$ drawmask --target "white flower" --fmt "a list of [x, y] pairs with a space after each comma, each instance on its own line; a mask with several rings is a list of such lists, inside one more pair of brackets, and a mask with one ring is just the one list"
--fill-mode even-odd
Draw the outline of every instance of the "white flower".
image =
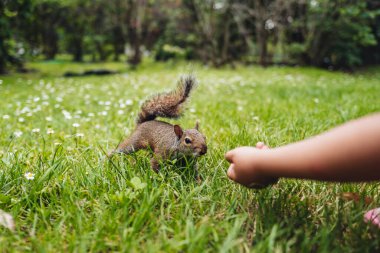
[[96, 115], [93, 113], [88, 113], [88, 117], [94, 117]]
[[50, 128], [48, 129], [47, 130], [47, 134], [52, 135], [50, 134], [54, 134], [54, 130]]
[[26, 172], [24, 175], [27, 180], [33, 180], [35, 175], [34, 173], [30, 172]]
[[111, 105], [111, 102], [109, 101], [107, 101], [104, 103], [106, 106]]
[[133, 103], [134, 102], [130, 99], [126, 100], [126, 103], [124, 104], [128, 105], [132, 105]]
[[275, 24], [272, 19], [268, 19], [267, 21], [266, 19], [265, 25], [265, 29], [268, 30], [272, 30], [275, 26]]
[[224, 7], [224, 3], [222, 2], [216, 2], [213, 7], [215, 10], [219, 10], [223, 8]]
[[311, 6], [314, 7], [318, 6], [318, 2], [315, 0], [311, 0], [310, 3]]
[[122, 110], [118, 110], [118, 114], [120, 114], [120, 115], [124, 113], [124, 111]]
[[18, 138], [19, 137], [24, 133], [20, 131], [16, 131], [12, 134], [14, 134], [14, 136]]
[[27, 106], [23, 108], [20, 113], [23, 114], [31, 111], [31, 109]]
[[21, 117], [17, 120], [20, 122], [24, 122], [26, 120], [22, 117]]
[[49, 117], [44, 118], [47, 120], [45, 121], [52, 121], [52, 117], [49, 116]]
[[76, 128], [77, 128], [81, 125], [78, 123], [73, 123], [72, 126]]
[[237, 109], [238, 111], [242, 111], [243, 109], [243, 107], [242, 106], [238, 106]]
[[286, 75], [285, 78], [287, 81], [292, 81], [293, 80], [293, 76], [291, 75]]
[[197, 112], [196, 111], [194, 108], [190, 108], [190, 112], [193, 113]]
[[80, 138], [84, 137], [84, 134], [82, 133], [78, 133], [76, 134], [75, 135], [75, 136]]
[[7, 213], [0, 209], [0, 225], [1, 225], [7, 228], [12, 231], [16, 230], [15, 229], [15, 225], [13, 217], [8, 213]]
[[8, 115], [3, 115], [3, 119], [9, 119], [11, 117]]
[[32, 128], [32, 133], [39, 133], [40, 131], [40, 129], [38, 128], [34, 128], [33, 130]]
[[62, 110], [62, 114], [63, 113], [65, 118], [68, 119], [72, 119], [72, 118], [71, 114], [67, 111], [66, 110]]

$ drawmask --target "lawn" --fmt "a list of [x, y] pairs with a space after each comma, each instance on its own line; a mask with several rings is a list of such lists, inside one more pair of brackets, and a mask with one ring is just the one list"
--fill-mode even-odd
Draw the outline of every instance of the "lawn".
[[[232, 182], [226, 178], [227, 162], [223, 159], [226, 151], [239, 145], [252, 145], [261, 140], [273, 147], [304, 139], [352, 119], [380, 110], [380, 69], [376, 68], [351, 74], [307, 68], [272, 67], [265, 69], [257, 67], [245, 67], [214, 69], [198, 65], [145, 63], [136, 70], [125, 70], [123, 63], [93, 64], [74, 64], [62, 62], [28, 64], [39, 72], [0, 77], [0, 209], [13, 215], [16, 225], [15, 232], [0, 226], [0, 252], [32, 252], [107, 252], [112, 251], [135, 252], [380, 252], [380, 230], [363, 222], [363, 215], [366, 210], [380, 205], [380, 184], [341, 184], [281, 179], [277, 185], [263, 190], [248, 190]], [[193, 70], [199, 80], [199, 85], [193, 94], [184, 117], [175, 121], [185, 128], [193, 128], [197, 119], [208, 142], [208, 153], [200, 159], [200, 173], [204, 180], [199, 184], [192, 179], [190, 170], [179, 170], [168, 164], [158, 175], [149, 169], [149, 153], [140, 152], [132, 156], [115, 156], [111, 162], [105, 159], [104, 152], [111, 150], [132, 130], [139, 105], [147, 96], [174, 87], [179, 76]], [[101, 77], [81, 77], [65, 78], [61, 75], [68, 70], [77, 71], [101, 67], [118, 70], [120, 74]], [[360, 201], [352, 201], [341, 196], [347, 192], [360, 194]], [[29, 180], [23, 175], [27, 172], [35, 173], [34, 179]]]

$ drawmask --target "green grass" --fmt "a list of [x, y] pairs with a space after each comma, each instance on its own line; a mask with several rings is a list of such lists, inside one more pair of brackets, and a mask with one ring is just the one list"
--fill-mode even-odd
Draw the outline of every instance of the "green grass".
[[[62, 78], [63, 71], [100, 67], [123, 71], [124, 64], [85, 64], [53, 63], [31, 63], [39, 72], [24, 75], [2, 76], [0, 88], [0, 209], [13, 214], [16, 224], [15, 233], [0, 226], [0, 251], [74, 252], [230, 252], [374, 252], [380, 250], [380, 230], [363, 223], [363, 215], [366, 210], [380, 205], [379, 184], [339, 184], [297, 180], [282, 180], [275, 186], [262, 190], [248, 190], [232, 182], [226, 178], [227, 163], [223, 158], [226, 151], [239, 145], [253, 145], [258, 141], [263, 141], [273, 147], [304, 139], [351, 119], [380, 110], [380, 68], [352, 75], [309, 68], [274, 68], [243, 67], [214, 70], [196, 65], [191, 67], [181, 64], [145, 64], [137, 70], [106, 77]], [[201, 123], [201, 131], [208, 137], [208, 154], [200, 159], [200, 172], [204, 179], [203, 183], [197, 184], [188, 172], [166, 166], [158, 175], [149, 169], [149, 154], [142, 152], [130, 157], [122, 156], [114, 157], [111, 163], [104, 159], [104, 152], [112, 149], [134, 126], [134, 121], [140, 103], [148, 95], [172, 88], [180, 74], [187, 72], [193, 69], [200, 81], [199, 87], [193, 94], [185, 116], [177, 121], [185, 128], [193, 127], [198, 118]], [[370, 204], [342, 200], [342, 192], [355, 192], [375, 200]], [[23, 175], [27, 172], [35, 173], [35, 180], [27, 180]], [[46, 134], [49, 128], [54, 130], [53, 134]], [[31, 131], [36, 128], [40, 129], [39, 134]], [[78, 128], [73, 127], [73, 123], [80, 123]], [[22, 136], [16, 137], [17, 132], [22, 132]]]

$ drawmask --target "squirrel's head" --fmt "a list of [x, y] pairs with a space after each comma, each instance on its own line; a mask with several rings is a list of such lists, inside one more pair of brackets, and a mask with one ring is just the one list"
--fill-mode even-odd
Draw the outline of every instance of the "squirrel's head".
[[174, 125], [174, 131], [179, 141], [179, 151], [183, 154], [196, 157], [201, 156], [207, 153], [207, 149], [206, 140], [205, 136], [199, 131], [199, 123], [197, 122], [194, 129], [190, 129], [184, 130], [178, 125]]

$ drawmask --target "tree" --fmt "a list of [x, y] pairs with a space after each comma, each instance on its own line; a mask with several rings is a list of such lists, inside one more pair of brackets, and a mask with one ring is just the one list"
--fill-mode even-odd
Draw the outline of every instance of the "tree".
[[30, 0], [21, 0], [17, 1], [0, 1], [0, 69], [0, 73], [6, 73], [8, 66], [14, 66], [21, 71], [23, 68], [22, 56], [25, 52], [24, 45], [16, 42], [23, 42], [23, 34], [25, 30], [22, 28], [29, 18], [32, 8], [32, 4]]
[[370, 26], [373, 21], [374, 14], [371, 15], [371, 11], [367, 7], [367, 3], [364, 1], [339, 0], [341, 1], [322, 1], [314, 1], [314, 3], [310, 8], [310, 22], [309, 24], [310, 28], [308, 36], [307, 53], [311, 64], [317, 66], [331, 66], [337, 68], [350, 68], [362, 64], [361, 53], [363, 48], [376, 44], [376, 39]]

